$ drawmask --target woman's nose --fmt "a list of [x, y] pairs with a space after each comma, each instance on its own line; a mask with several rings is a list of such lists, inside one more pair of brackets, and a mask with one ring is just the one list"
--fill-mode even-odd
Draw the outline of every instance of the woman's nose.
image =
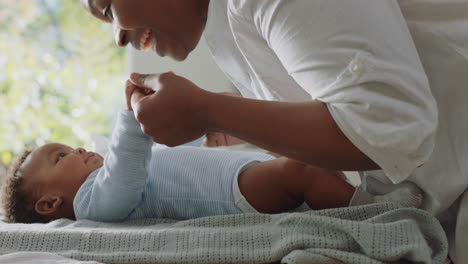
[[115, 41], [118, 46], [122, 47], [126, 46], [129, 42], [129, 37], [128, 39], [127, 31], [122, 29], [117, 26], [114, 26], [114, 31]]

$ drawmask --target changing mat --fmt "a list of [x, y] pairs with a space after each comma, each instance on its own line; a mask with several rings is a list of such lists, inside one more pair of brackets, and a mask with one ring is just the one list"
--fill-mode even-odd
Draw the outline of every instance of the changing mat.
[[0, 255], [15, 252], [48, 252], [83, 261], [93, 260], [108, 263], [268, 263], [276, 262], [289, 263], [399, 263], [413, 262], [422, 263], [443, 263], [447, 255], [447, 242], [444, 233], [438, 221], [423, 210], [401, 208], [394, 204], [387, 203], [299, 213], [289, 213], [273, 215], [251, 214], [206, 217], [192, 220], [178, 222], [169, 220], [150, 219], [117, 223], [103, 223], [84, 221], [57, 220], [48, 224], [0, 224]]

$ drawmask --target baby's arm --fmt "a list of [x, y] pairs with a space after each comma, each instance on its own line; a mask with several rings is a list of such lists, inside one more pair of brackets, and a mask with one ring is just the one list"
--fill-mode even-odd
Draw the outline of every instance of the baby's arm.
[[308, 165], [298, 161], [282, 157], [273, 160], [262, 162], [244, 171], [238, 178], [240, 191], [251, 205], [258, 211], [264, 213], [278, 213], [288, 211], [294, 209], [299, 206], [305, 201], [309, 207], [315, 210], [348, 206], [355, 190], [353, 186], [341, 179], [341, 173]]
[[151, 157], [151, 148], [153, 144], [151, 137], [147, 136], [142, 132], [139, 124], [135, 118], [133, 112], [129, 110], [123, 110], [120, 114], [115, 126], [112, 137], [110, 148], [105, 158], [104, 165], [100, 170], [92, 186], [75, 201], [75, 214], [77, 219], [84, 219], [110, 222], [124, 220], [131, 212], [142, 201], [142, 195], [148, 174], [147, 169], [147, 165]]

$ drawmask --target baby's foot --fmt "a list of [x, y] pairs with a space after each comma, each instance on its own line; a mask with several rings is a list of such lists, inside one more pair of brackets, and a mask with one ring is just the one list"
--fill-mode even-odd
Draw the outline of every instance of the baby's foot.
[[403, 207], [418, 208], [421, 206], [422, 200], [422, 193], [420, 189], [413, 183], [406, 182], [401, 184], [398, 188], [393, 191], [386, 194], [382, 195], [375, 196], [374, 201], [377, 202], [396, 202], [403, 206]]

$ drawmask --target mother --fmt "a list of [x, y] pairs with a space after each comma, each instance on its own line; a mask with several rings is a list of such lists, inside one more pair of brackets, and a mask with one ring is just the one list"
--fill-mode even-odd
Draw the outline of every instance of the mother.
[[120, 47], [130, 43], [137, 49], [151, 48], [161, 56], [168, 56], [181, 61], [196, 47], [203, 32], [214, 59], [242, 94], [243, 99], [204, 91], [188, 80], [172, 73], [131, 76], [136, 85], [158, 89], [157, 93], [147, 96], [140, 94], [137, 116], [145, 132], [157, 142], [173, 146], [185, 143], [209, 132], [226, 133], [271, 151], [317, 166], [339, 170], [360, 170], [366, 189], [377, 194], [387, 192], [403, 181], [413, 181], [425, 192], [423, 208], [439, 217], [449, 236], [452, 260], [460, 264], [468, 258], [462, 247], [468, 245], [468, 140], [463, 140], [468, 134], [468, 118], [456, 115], [466, 111], [468, 107], [464, 100], [468, 95], [468, 40], [467, 27], [468, 2], [464, 0], [431, 1], [427, 0], [402, 1], [338, 0], [294, 1], [270, 0], [81, 0], [87, 10], [96, 17], [114, 25], [116, 41]]

